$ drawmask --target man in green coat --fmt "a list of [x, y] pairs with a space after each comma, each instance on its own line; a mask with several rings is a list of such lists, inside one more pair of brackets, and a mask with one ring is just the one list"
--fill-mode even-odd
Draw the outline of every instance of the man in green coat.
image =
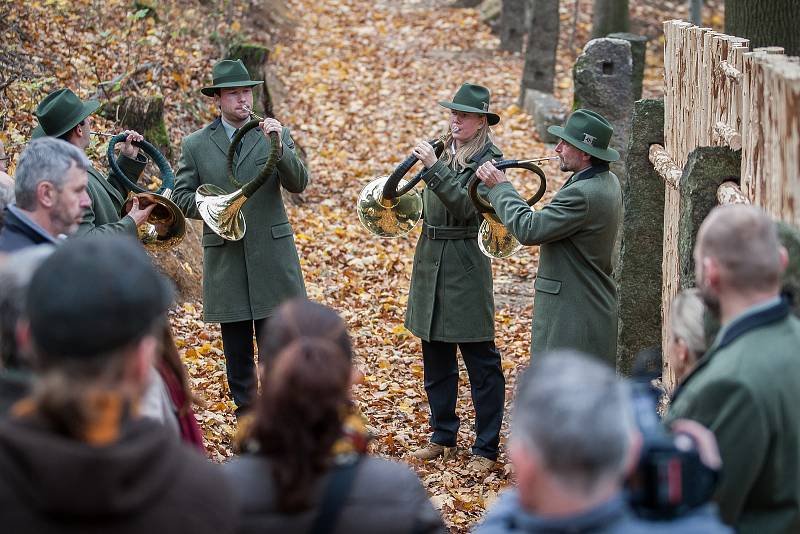
[[560, 157], [560, 170], [574, 172], [548, 205], [538, 211], [532, 210], [500, 171], [490, 162], [484, 163], [477, 171], [477, 176], [491, 189], [487, 197], [501, 221], [522, 245], [540, 245], [538, 273], [534, 285], [535, 290], [531, 353], [538, 354], [561, 348], [570, 348], [601, 357], [614, 367], [616, 358], [617, 322], [617, 290], [612, 274], [612, 253], [622, 215], [622, 195], [618, 179], [609, 169], [608, 163], [619, 159], [618, 152], [608, 146], [613, 129], [606, 119], [592, 111], [579, 109], [570, 116], [565, 127], [552, 126], [547, 130], [561, 138], [555, 150]]
[[503, 413], [505, 381], [501, 366], [501, 356], [494, 343], [494, 306], [490, 260], [480, 252], [476, 238], [481, 218], [468, 195], [468, 186], [481, 162], [502, 157], [502, 152], [492, 143], [490, 126], [497, 124], [501, 117], [489, 111], [490, 94], [486, 87], [467, 83], [462, 85], [451, 102], [440, 102], [441, 106], [450, 109], [450, 124], [444, 140], [444, 152], [439, 159], [428, 142], [419, 143], [412, 153], [425, 165], [423, 199], [424, 222], [415, 253], [405, 326], [422, 341], [424, 383], [430, 407], [432, 435], [430, 444], [414, 452], [415, 458], [428, 459], [452, 454], [455, 449], [460, 420], [456, 414], [458, 391], [458, 371], [457, 350], [461, 352], [469, 377], [475, 415], [475, 439], [472, 449], [473, 458], [468, 467], [473, 474], [484, 475], [494, 467], [497, 457]]
[[792, 315], [787, 300], [780, 295], [781, 276], [788, 262], [786, 250], [779, 243], [775, 224], [757, 207], [736, 205], [715, 208], [700, 227], [694, 253], [697, 286], [708, 308], [720, 320], [721, 328], [710, 348], [675, 392], [667, 418], [668, 422], [681, 418], [693, 419], [711, 429], [718, 442], [723, 464], [716, 496], [723, 520], [742, 534], [800, 532], [800, 388], [800, 321]]
[[[139, 207], [138, 199], [134, 198], [132, 209], [122, 218], [121, 212], [129, 191], [113, 173], [107, 178], [92, 165], [88, 171], [89, 179], [87, 188], [92, 205], [84, 211], [83, 218], [74, 236], [109, 234], [122, 234], [137, 237], [137, 227], [145, 223], [155, 205], [144, 208]], [[100, 104], [95, 99], [83, 102], [68, 87], [51, 92], [38, 106], [34, 113], [39, 123], [32, 133], [32, 139], [47, 136], [60, 138], [85, 151], [90, 144], [91, 124], [91, 114], [95, 112]], [[141, 135], [131, 130], [126, 130], [127, 137], [125, 143], [121, 144], [119, 163], [122, 170], [131, 181], [136, 182], [146, 166], [146, 159], [139, 157], [138, 148], [132, 143], [144, 139]]]
[[[284, 300], [305, 295], [305, 288], [290, 223], [281, 197], [281, 186], [293, 193], [303, 192], [308, 182], [308, 174], [295, 152], [295, 146], [288, 129], [271, 117], [245, 134], [233, 162], [237, 181], [245, 183], [257, 177], [267, 161], [270, 148], [269, 132], [279, 133], [280, 155], [275, 172], [244, 204], [241, 210], [246, 222], [246, 232], [241, 240], [229, 241], [216, 234], [208, 225], [204, 225], [202, 243], [204, 255], [203, 277], [204, 321], [221, 323], [228, 382], [239, 416], [250, 407], [256, 387], [253, 341], [254, 332], [261, 348], [265, 321]], [[222, 116], [183, 139], [181, 158], [176, 171], [176, 186], [172, 199], [188, 217], [200, 219], [195, 192], [201, 184], [213, 184], [230, 193], [237, 189], [228, 179], [227, 152], [236, 130], [248, 123], [253, 103], [252, 87], [264, 82], [252, 80], [241, 61], [222, 60], [213, 67], [213, 84], [202, 89], [203, 94], [213, 98]]]

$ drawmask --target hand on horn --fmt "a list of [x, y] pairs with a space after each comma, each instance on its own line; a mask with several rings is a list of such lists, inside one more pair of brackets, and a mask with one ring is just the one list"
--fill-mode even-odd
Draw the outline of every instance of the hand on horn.
[[143, 208], [140, 208], [138, 197], [134, 196], [132, 200], [132, 205], [130, 210], [127, 215], [133, 219], [137, 227], [138, 227], [145, 223], [153, 210], [157, 206], [154, 202]]
[[497, 169], [494, 165], [494, 161], [486, 161], [476, 170], [476, 175], [487, 187], [491, 188], [500, 183], [508, 181], [505, 175], [502, 171]]
[[133, 130], [126, 130], [121, 133], [126, 135], [125, 143], [121, 145], [120, 154], [135, 160], [138, 156], [139, 148], [133, 144], [133, 142], [140, 142], [144, 140], [144, 136]]
[[280, 152], [279, 153], [282, 157], [282, 146], [281, 139], [283, 127], [279, 121], [273, 118], [267, 118], [260, 122], [259, 126], [263, 133], [265, 137], [269, 137], [270, 132], [276, 132], [278, 135], [278, 144]]
[[422, 141], [413, 149], [412, 154], [423, 163], [426, 168], [430, 168], [436, 163], [437, 159], [434, 149], [427, 141]]

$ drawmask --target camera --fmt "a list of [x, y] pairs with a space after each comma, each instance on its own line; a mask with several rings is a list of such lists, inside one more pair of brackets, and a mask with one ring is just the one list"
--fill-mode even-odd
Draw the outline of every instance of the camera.
[[687, 448], [676, 446], [676, 436], [667, 433], [657, 413], [657, 405], [660, 391], [650, 385], [649, 381], [640, 379], [631, 382], [632, 405], [636, 422], [643, 438], [642, 450], [637, 468], [627, 481], [627, 489], [631, 506], [639, 517], [654, 520], [663, 520], [679, 517], [711, 500], [718, 478], [718, 472], [703, 463], [692, 439], [684, 435], [693, 445]]

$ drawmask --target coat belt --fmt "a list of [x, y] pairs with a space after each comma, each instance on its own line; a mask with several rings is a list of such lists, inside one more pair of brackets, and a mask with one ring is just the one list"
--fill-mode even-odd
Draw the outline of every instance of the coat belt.
[[431, 226], [423, 222], [422, 230], [422, 234], [433, 240], [450, 240], [476, 238], [478, 234], [478, 228], [474, 226]]

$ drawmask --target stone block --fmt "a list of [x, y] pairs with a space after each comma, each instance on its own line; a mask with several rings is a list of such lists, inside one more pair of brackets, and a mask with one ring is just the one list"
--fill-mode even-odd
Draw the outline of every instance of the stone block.
[[646, 54], [648, 37], [631, 33], [619, 32], [621, 33], [611, 33], [606, 37], [625, 40], [629, 42], [631, 46], [632, 62], [633, 100], [635, 101], [641, 99], [642, 95], [642, 85], [645, 65], [646, 63]]
[[557, 143], [559, 138], [549, 133], [546, 129], [552, 125], [561, 125], [566, 121], [567, 110], [553, 95], [540, 91], [528, 88], [525, 92], [524, 102], [523, 106], [526, 112], [532, 116], [534, 120], [534, 124], [539, 137], [544, 143]]
[[612, 164], [610, 169], [619, 177], [622, 184], [626, 181], [626, 173], [624, 165], [630, 129], [630, 121], [633, 110], [633, 70], [631, 44], [628, 40], [609, 38], [598, 38], [588, 42], [583, 52], [577, 59], [573, 68], [574, 90], [574, 108], [586, 108], [601, 114], [613, 125], [614, 131], [610, 145], [620, 152], [620, 161]]
[[663, 144], [664, 114], [663, 100], [642, 100], [635, 103], [632, 120], [630, 140], [627, 146], [626, 165], [629, 171], [629, 178], [623, 188], [624, 214], [619, 261], [615, 269], [619, 303], [619, 328], [617, 362], [617, 372], [630, 376], [637, 353], [648, 347], [661, 347], [661, 308], [663, 228], [665, 195], [665, 184], [649, 160], [649, 146], [654, 143]]

